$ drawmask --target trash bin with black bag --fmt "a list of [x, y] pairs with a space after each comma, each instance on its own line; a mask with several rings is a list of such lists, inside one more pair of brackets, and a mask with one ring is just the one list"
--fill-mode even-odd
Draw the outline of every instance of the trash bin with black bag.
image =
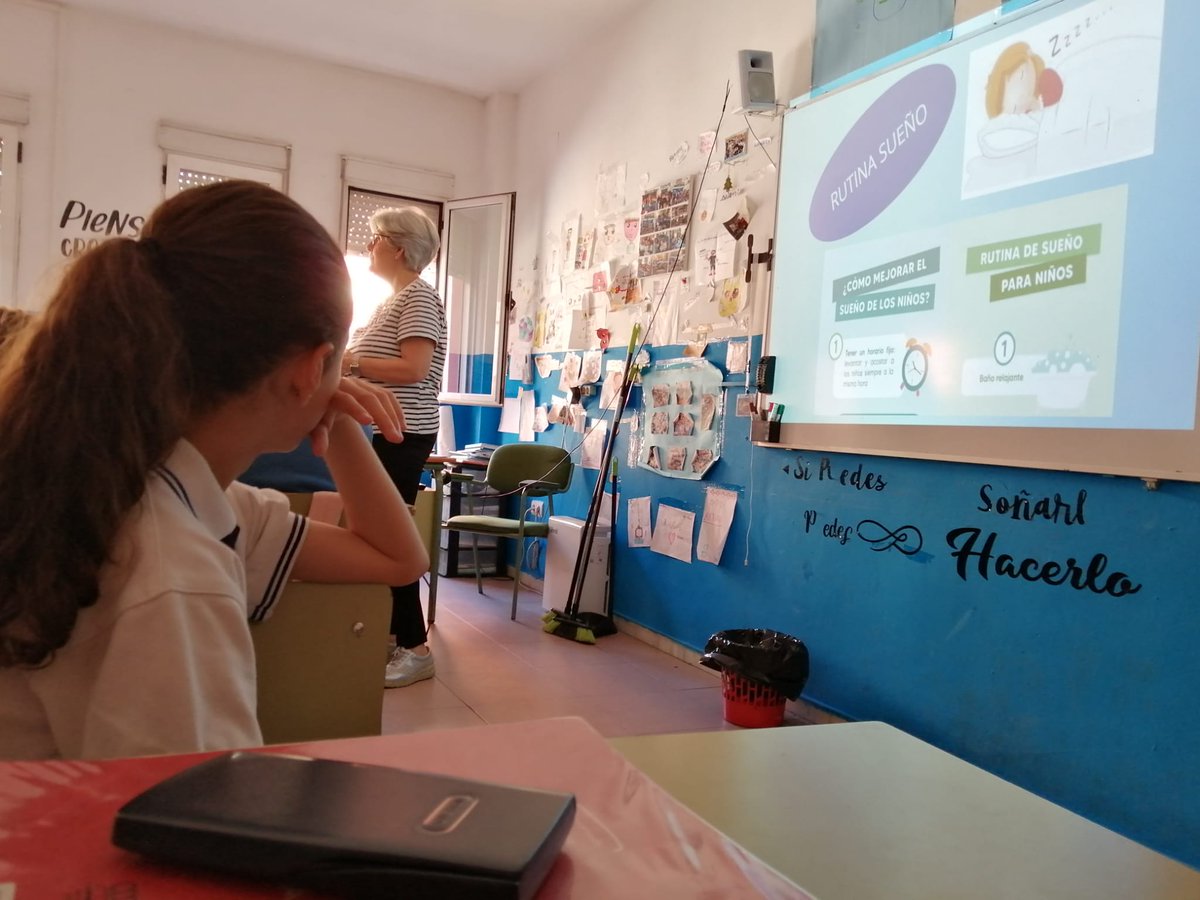
[[725, 721], [744, 727], [770, 727], [782, 724], [786, 700], [799, 698], [809, 676], [809, 655], [806, 645], [795, 637], [769, 629], [734, 629], [716, 632], [707, 641], [700, 664], [721, 671]]

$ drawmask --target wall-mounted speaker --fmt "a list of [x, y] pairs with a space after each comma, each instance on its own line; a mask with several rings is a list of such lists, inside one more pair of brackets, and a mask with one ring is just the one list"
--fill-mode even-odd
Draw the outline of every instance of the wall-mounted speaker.
[[740, 50], [738, 55], [741, 91], [741, 105], [744, 110], [773, 110], [776, 106], [776, 98], [773, 69], [773, 55], [770, 51], [750, 50]]

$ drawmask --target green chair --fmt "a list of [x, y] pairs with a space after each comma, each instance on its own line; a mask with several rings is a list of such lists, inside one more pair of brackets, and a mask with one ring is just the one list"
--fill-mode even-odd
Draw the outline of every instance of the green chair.
[[[565, 449], [545, 444], [518, 443], [502, 445], [493, 452], [481, 484], [485, 492], [474, 496], [512, 496], [516, 505], [516, 518], [498, 516], [465, 514], [451, 517], [442, 524], [448, 530], [472, 535], [475, 575], [479, 594], [483, 592], [477, 545], [478, 535], [517, 539], [518, 553], [512, 598], [511, 619], [515, 620], [520, 579], [520, 563], [523, 555], [525, 538], [549, 536], [549, 516], [553, 514], [553, 496], [566, 490], [570, 483], [573, 467], [569, 454]], [[546, 521], [529, 522], [530, 499], [541, 497], [548, 498]], [[470, 476], [453, 476], [467, 481]]]

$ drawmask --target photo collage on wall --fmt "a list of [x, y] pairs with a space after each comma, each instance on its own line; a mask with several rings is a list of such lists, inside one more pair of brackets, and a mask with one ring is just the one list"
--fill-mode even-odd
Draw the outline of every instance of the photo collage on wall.
[[686, 270], [690, 266], [685, 252], [686, 230], [691, 209], [692, 189], [692, 177], [683, 177], [644, 192], [641, 199], [641, 218], [638, 257], [638, 278], [644, 278], [665, 274], [675, 268]]
[[722, 424], [722, 373], [717, 367], [701, 359], [683, 359], [657, 364], [643, 375], [643, 400], [645, 409], [641, 418], [640, 446], [637, 451], [638, 466], [669, 477], [696, 480], [702, 478], [720, 456]]

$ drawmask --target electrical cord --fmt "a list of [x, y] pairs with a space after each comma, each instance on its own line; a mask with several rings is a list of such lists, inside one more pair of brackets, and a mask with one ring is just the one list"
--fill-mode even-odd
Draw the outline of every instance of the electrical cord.
[[750, 122], [749, 117], [744, 110], [742, 115], [751, 134], [754, 139], [755, 143], [768, 159], [772, 166], [776, 165], [774, 160], [769, 153], [753, 128]]

